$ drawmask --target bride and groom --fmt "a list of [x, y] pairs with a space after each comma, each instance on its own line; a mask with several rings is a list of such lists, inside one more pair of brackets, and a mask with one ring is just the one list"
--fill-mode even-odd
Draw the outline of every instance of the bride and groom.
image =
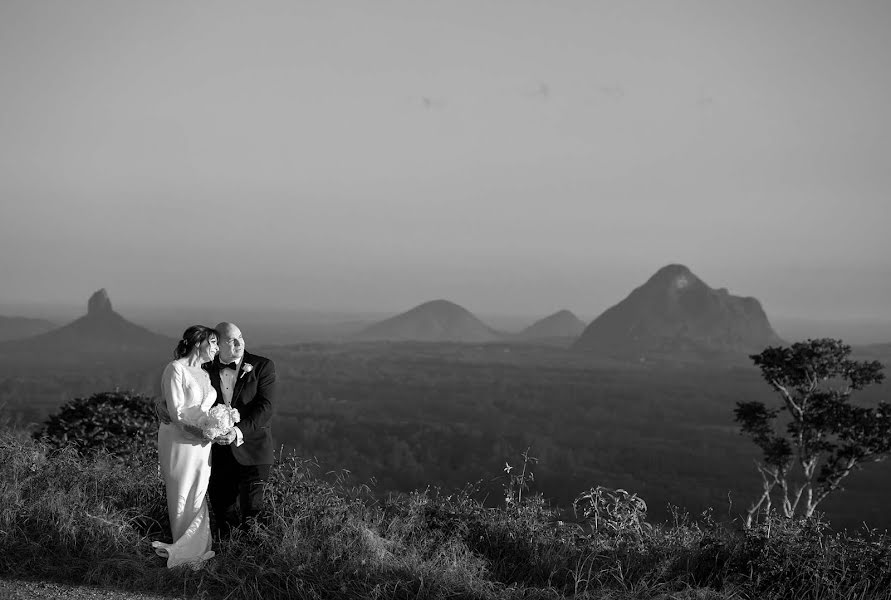
[[232, 529], [263, 518], [263, 490], [273, 462], [273, 445], [270, 427], [274, 401], [276, 377], [274, 363], [266, 358], [246, 352], [242, 333], [235, 324], [223, 322], [214, 329], [198, 325], [186, 329], [162, 375], [162, 392], [157, 409], [161, 421], [158, 434], [158, 447], [160, 470], [165, 483], [173, 543], [153, 542], [156, 553], [167, 558], [168, 568], [187, 563], [196, 566], [214, 556], [207, 497], [212, 507], [217, 538], [226, 538]]

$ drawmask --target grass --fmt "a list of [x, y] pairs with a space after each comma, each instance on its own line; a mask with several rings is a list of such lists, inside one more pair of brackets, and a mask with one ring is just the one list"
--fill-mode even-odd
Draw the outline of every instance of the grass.
[[728, 599], [891, 599], [891, 539], [876, 532], [830, 533], [819, 520], [791, 521], [773, 516], [747, 532], [702, 516], [695, 520], [677, 511], [669, 523], [621, 528], [561, 522], [558, 513], [539, 496], [527, 494], [497, 508], [484, 506], [472, 487], [452, 492], [430, 489], [383, 499], [341, 474], [323, 474], [314, 463], [291, 456], [276, 465], [268, 490], [272, 519], [267, 526], [235, 534], [202, 570], [168, 569], [150, 546], [152, 540], [169, 538], [164, 491], [154, 461], [135, 458], [123, 460], [107, 454], [82, 455], [72, 448], [54, 449], [11, 429], [0, 433], [0, 575], [100, 585], [205, 598], [315, 598], [622, 599], [643, 598]]

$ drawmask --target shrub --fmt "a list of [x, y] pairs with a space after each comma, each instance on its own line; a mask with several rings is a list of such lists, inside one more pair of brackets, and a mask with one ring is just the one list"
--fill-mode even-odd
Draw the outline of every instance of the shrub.
[[622, 489], [612, 489], [601, 486], [596, 486], [578, 496], [573, 502], [573, 511], [576, 517], [581, 519], [596, 531], [602, 533], [609, 533], [618, 536], [629, 534], [639, 537], [649, 525], [646, 521], [647, 506], [643, 499]]
[[115, 391], [98, 393], [88, 398], [77, 398], [62, 406], [59, 412], [49, 417], [42, 428], [34, 433], [34, 437], [41, 440], [50, 447], [57, 448], [72, 446], [83, 452], [104, 451], [120, 459], [129, 459], [135, 457], [153, 459], [157, 454], [156, 436], [158, 424], [151, 398], [130, 392]]

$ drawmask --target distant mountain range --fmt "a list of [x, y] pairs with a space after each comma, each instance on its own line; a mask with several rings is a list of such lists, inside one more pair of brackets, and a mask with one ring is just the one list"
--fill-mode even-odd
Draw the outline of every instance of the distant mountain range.
[[767, 346], [785, 343], [774, 331], [757, 298], [732, 296], [726, 289], [712, 289], [684, 265], [672, 264], [660, 269], [645, 283], [631, 292], [629, 296], [597, 317], [585, 330], [572, 347], [577, 350], [598, 353], [607, 356], [636, 360], [663, 357], [690, 359], [707, 359], [725, 356], [742, 356], [760, 351]]
[[[784, 342], [773, 329], [759, 301], [754, 298], [731, 295], [726, 289], [712, 289], [684, 265], [673, 264], [662, 268], [620, 302], [607, 310], [587, 325], [569, 310], [560, 310], [533, 323], [518, 333], [510, 333], [494, 329], [465, 308], [451, 301], [442, 299], [426, 302], [397, 315], [372, 324], [347, 337], [345, 341], [441, 342], [474, 344], [519, 342], [557, 344], [577, 351], [624, 361], [645, 362], [651, 359], [699, 360], [726, 357], [741, 357]], [[66, 325], [13, 341], [0, 341], [0, 357], [6, 363], [12, 357], [47, 362], [63, 362], [123, 360], [151, 356], [163, 359], [171, 355], [176, 340], [156, 333], [129, 321], [113, 310], [108, 294], [102, 288], [89, 299], [86, 315]], [[52, 324], [36, 320], [18, 326], [47, 329]], [[9, 335], [10, 328], [0, 330], [0, 335]], [[884, 352], [885, 348], [874, 348], [870, 352]], [[2, 327], [9, 319], [0, 321]]]
[[684, 265], [673, 264], [662, 268], [619, 303], [604, 312], [587, 326], [570, 311], [561, 310], [532, 324], [519, 333], [504, 333], [491, 328], [465, 308], [446, 300], [426, 302], [405, 312], [367, 327], [352, 339], [359, 340], [481, 343], [490, 342], [541, 341], [558, 339], [573, 340], [572, 350], [638, 362], [650, 359], [696, 360], [733, 357], [740, 358], [772, 345], [785, 343], [773, 329], [759, 301], [754, 298], [731, 295], [726, 289], [712, 289]]
[[85, 362], [98, 363], [146, 359], [150, 357], [164, 358], [172, 355], [176, 340], [155, 333], [129, 321], [113, 310], [111, 302], [105, 289], [101, 289], [90, 297], [85, 315], [70, 323], [35, 336], [0, 344], [0, 357], [39, 361], [46, 364], [76, 364]]
[[49, 331], [57, 326], [55, 323], [42, 319], [19, 317], [12, 317], [0, 316], [0, 342], [25, 338], [40, 334]]

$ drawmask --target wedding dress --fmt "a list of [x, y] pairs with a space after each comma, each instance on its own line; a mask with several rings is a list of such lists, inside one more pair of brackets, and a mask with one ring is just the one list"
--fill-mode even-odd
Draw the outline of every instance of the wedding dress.
[[211, 549], [210, 523], [206, 495], [210, 474], [211, 443], [186, 430], [185, 425], [196, 426], [201, 416], [207, 413], [216, 400], [216, 393], [206, 372], [197, 367], [190, 367], [173, 360], [166, 367], [162, 376], [162, 388], [171, 423], [160, 425], [158, 435], [158, 452], [161, 473], [166, 485], [167, 502], [173, 541], [169, 544], [157, 541], [152, 544], [157, 554], [166, 557], [168, 568], [188, 563], [196, 568], [215, 554]]

